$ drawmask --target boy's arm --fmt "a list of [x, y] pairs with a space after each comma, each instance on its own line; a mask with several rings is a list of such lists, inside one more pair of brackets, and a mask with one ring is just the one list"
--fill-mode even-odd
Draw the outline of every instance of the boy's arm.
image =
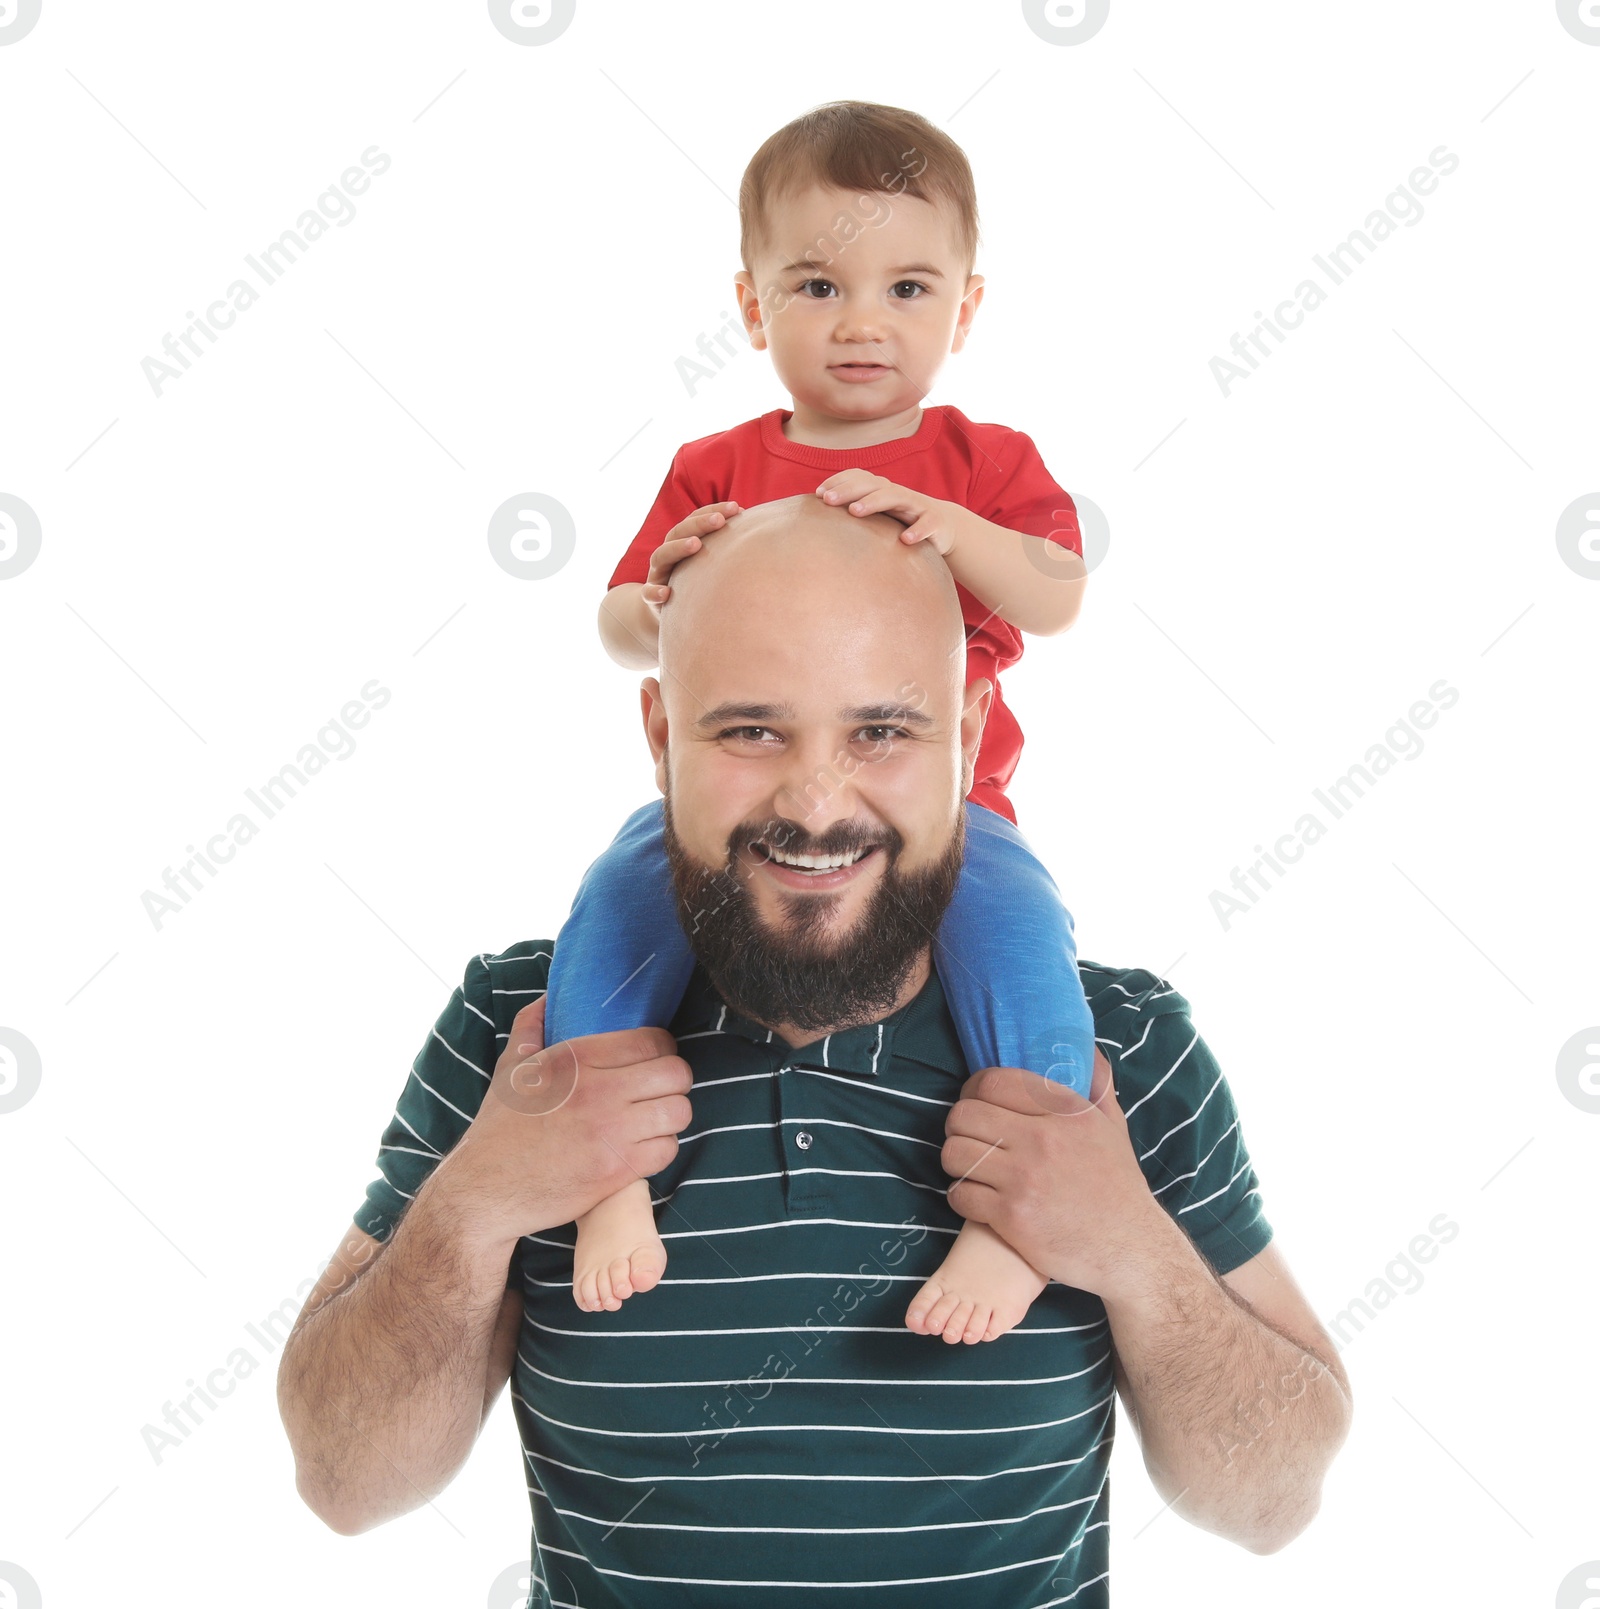
[[619, 665], [628, 670], [652, 670], [658, 663], [659, 619], [645, 598], [647, 583], [623, 582], [610, 588], [602, 598], [598, 619], [600, 637], [607, 654]]
[[828, 477], [817, 491], [830, 504], [845, 503], [854, 516], [887, 513], [905, 523], [904, 542], [932, 541], [945, 558], [956, 580], [1001, 619], [1033, 635], [1054, 635], [1072, 626], [1080, 610], [1087, 574], [1084, 559], [1070, 547], [1049, 538], [1029, 535], [989, 521], [957, 503], [930, 497], [857, 468]]
[[598, 623], [602, 643], [613, 660], [626, 669], [652, 669], [659, 663], [659, 609], [672, 594], [668, 580], [675, 566], [699, 550], [703, 537], [717, 530], [739, 510], [737, 502], [723, 501], [699, 508], [673, 526], [651, 554], [645, 581], [615, 581], [601, 601]]
[[993, 523], [952, 502], [940, 505], [941, 519], [950, 533], [948, 546], [940, 548], [956, 580], [999, 617], [1027, 633], [1048, 636], [1063, 632], [1075, 622], [1081, 607], [1087, 573], [1084, 559], [1070, 548], [1048, 538], [1028, 535]]

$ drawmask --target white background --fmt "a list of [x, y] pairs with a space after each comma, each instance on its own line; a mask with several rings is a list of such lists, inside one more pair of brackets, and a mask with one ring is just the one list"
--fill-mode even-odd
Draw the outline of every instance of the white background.
[[[439, 1501], [356, 1540], [331, 1534], [300, 1503], [273, 1393], [277, 1357], [244, 1328], [301, 1297], [352, 1218], [405, 1072], [472, 953], [556, 932], [582, 869], [651, 787], [633, 677], [605, 659], [592, 627], [597, 598], [680, 444], [786, 403], [765, 356], [745, 351], [691, 397], [673, 366], [734, 310], [738, 176], [763, 137], [816, 102], [854, 96], [917, 108], [963, 143], [979, 182], [988, 299], [929, 399], [1030, 432], [1059, 481], [1106, 511], [1111, 541], [1074, 630], [1031, 645], [1006, 690], [1030, 738], [1013, 794], [1022, 824], [1069, 896], [1085, 958], [1159, 971], [1181, 990], [1234, 1088], [1278, 1243], [1325, 1320], [1383, 1279], [1402, 1291], [1345, 1348], [1357, 1416], [1311, 1529], [1263, 1560], [1161, 1513], [1126, 1420], [1115, 1460], [1113, 1581], [1119, 1605], [1554, 1604], [1564, 1576], [1600, 1552], [1595, 1474], [1593, 1183], [1600, 1123], [1557, 1085], [1557, 1052], [1596, 1021], [1594, 644], [1600, 581], [1561, 560], [1556, 521], [1596, 487], [1598, 48], [1564, 30], [1552, 5], [1115, 5], [1096, 37], [1066, 48], [1037, 38], [1016, 6], [579, 3], [572, 27], [536, 49], [508, 42], [482, 6], [45, 4], [38, 27], [0, 53], [0, 491], [26, 500], [43, 529], [38, 560], [0, 587], [3, 718], [0, 1022], [38, 1048], [41, 1088], [0, 1120], [5, 1292], [0, 1556], [30, 1571], [48, 1608], [153, 1595], [175, 1605], [406, 1602], [512, 1609], [500, 1574], [527, 1554], [528, 1515], [509, 1401]], [[393, 697], [337, 760], [158, 931], [140, 902], [375, 677]], [[375, 144], [393, 160], [357, 205], [158, 398], [140, 367]], [[1443, 678], [1460, 699], [1256, 904], [1224, 928], [1210, 900]], [[527, 490], [558, 498], [577, 522], [576, 556], [549, 580], [514, 579], [492, 561], [484, 533], [496, 506]], [[1460, 167], [1336, 289], [1314, 267], [1443, 144]], [[1328, 300], [1226, 398], [1207, 365], [1309, 276]], [[140, 1433], [242, 1344], [261, 1366], [158, 1463]], [[1441, 1213], [1460, 1231], [1419, 1274], [1391, 1261]]]

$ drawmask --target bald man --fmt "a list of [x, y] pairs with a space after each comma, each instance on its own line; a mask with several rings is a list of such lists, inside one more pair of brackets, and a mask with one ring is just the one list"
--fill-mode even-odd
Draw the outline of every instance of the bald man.
[[[929, 945], [960, 868], [962, 804], [988, 691], [962, 685], [960, 620], [942, 559], [892, 540], [896, 527], [802, 500], [745, 511], [677, 572], [662, 620], [661, 675], [642, 687], [643, 724], [663, 796], [673, 887], [697, 962], [672, 1023], [544, 1044], [545, 995], [558, 989], [548, 940], [475, 956], [414, 1063], [379, 1149], [377, 1178], [285, 1345], [278, 1390], [303, 1498], [334, 1530], [354, 1535], [416, 1506], [448, 1485], [509, 1377], [533, 1516], [528, 1605], [904, 1605], [1108, 1603], [1109, 1454], [1118, 1392], [1134, 1421], [1153, 1483], [1178, 1513], [1259, 1553], [1279, 1549], [1308, 1523], [1349, 1420], [1348, 1385], [1334, 1349], [1274, 1246], [1231, 1093], [1175, 989], [1147, 971], [1079, 963], [1101, 1048], [1089, 1101], [1020, 1069], [966, 1066]], [[1017, 1327], [982, 1348], [936, 1346], [903, 1323], [905, 1306], [967, 1221], [988, 1226], [1050, 1280]], [[581, 1312], [570, 1299], [578, 1220], [644, 1181], [671, 1263], [647, 1299]], [[836, 869], [783, 865], [799, 855], [839, 858]]]

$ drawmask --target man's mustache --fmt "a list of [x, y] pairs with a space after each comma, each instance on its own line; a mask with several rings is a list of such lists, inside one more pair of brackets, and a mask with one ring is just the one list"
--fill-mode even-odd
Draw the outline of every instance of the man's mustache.
[[884, 848], [893, 857], [903, 845], [901, 835], [894, 829], [847, 821], [834, 824], [823, 835], [813, 835], [787, 822], [747, 823], [736, 829], [729, 837], [730, 863], [742, 849], [761, 861], [770, 860], [773, 851], [789, 855], [808, 855], [821, 858], [859, 854], [874, 848]]

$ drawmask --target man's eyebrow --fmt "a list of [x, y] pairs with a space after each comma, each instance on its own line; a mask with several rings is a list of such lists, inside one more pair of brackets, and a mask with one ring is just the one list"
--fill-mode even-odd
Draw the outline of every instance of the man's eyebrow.
[[853, 724], [902, 724], [925, 730], [935, 726], [933, 718], [920, 708], [912, 705], [897, 702], [857, 707], [840, 712], [841, 720]]
[[724, 702], [701, 715], [694, 724], [697, 729], [706, 730], [737, 723], [759, 723], [782, 719], [793, 719], [795, 714], [793, 706], [786, 703], [750, 703]]
[[[704, 712], [694, 723], [696, 729], [706, 731], [737, 724], [759, 724], [796, 718], [794, 707], [787, 703], [748, 703], [726, 702]], [[924, 730], [935, 726], [934, 719], [919, 707], [901, 702], [887, 702], [844, 709], [839, 712], [839, 720], [849, 724], [902, 724]]]

